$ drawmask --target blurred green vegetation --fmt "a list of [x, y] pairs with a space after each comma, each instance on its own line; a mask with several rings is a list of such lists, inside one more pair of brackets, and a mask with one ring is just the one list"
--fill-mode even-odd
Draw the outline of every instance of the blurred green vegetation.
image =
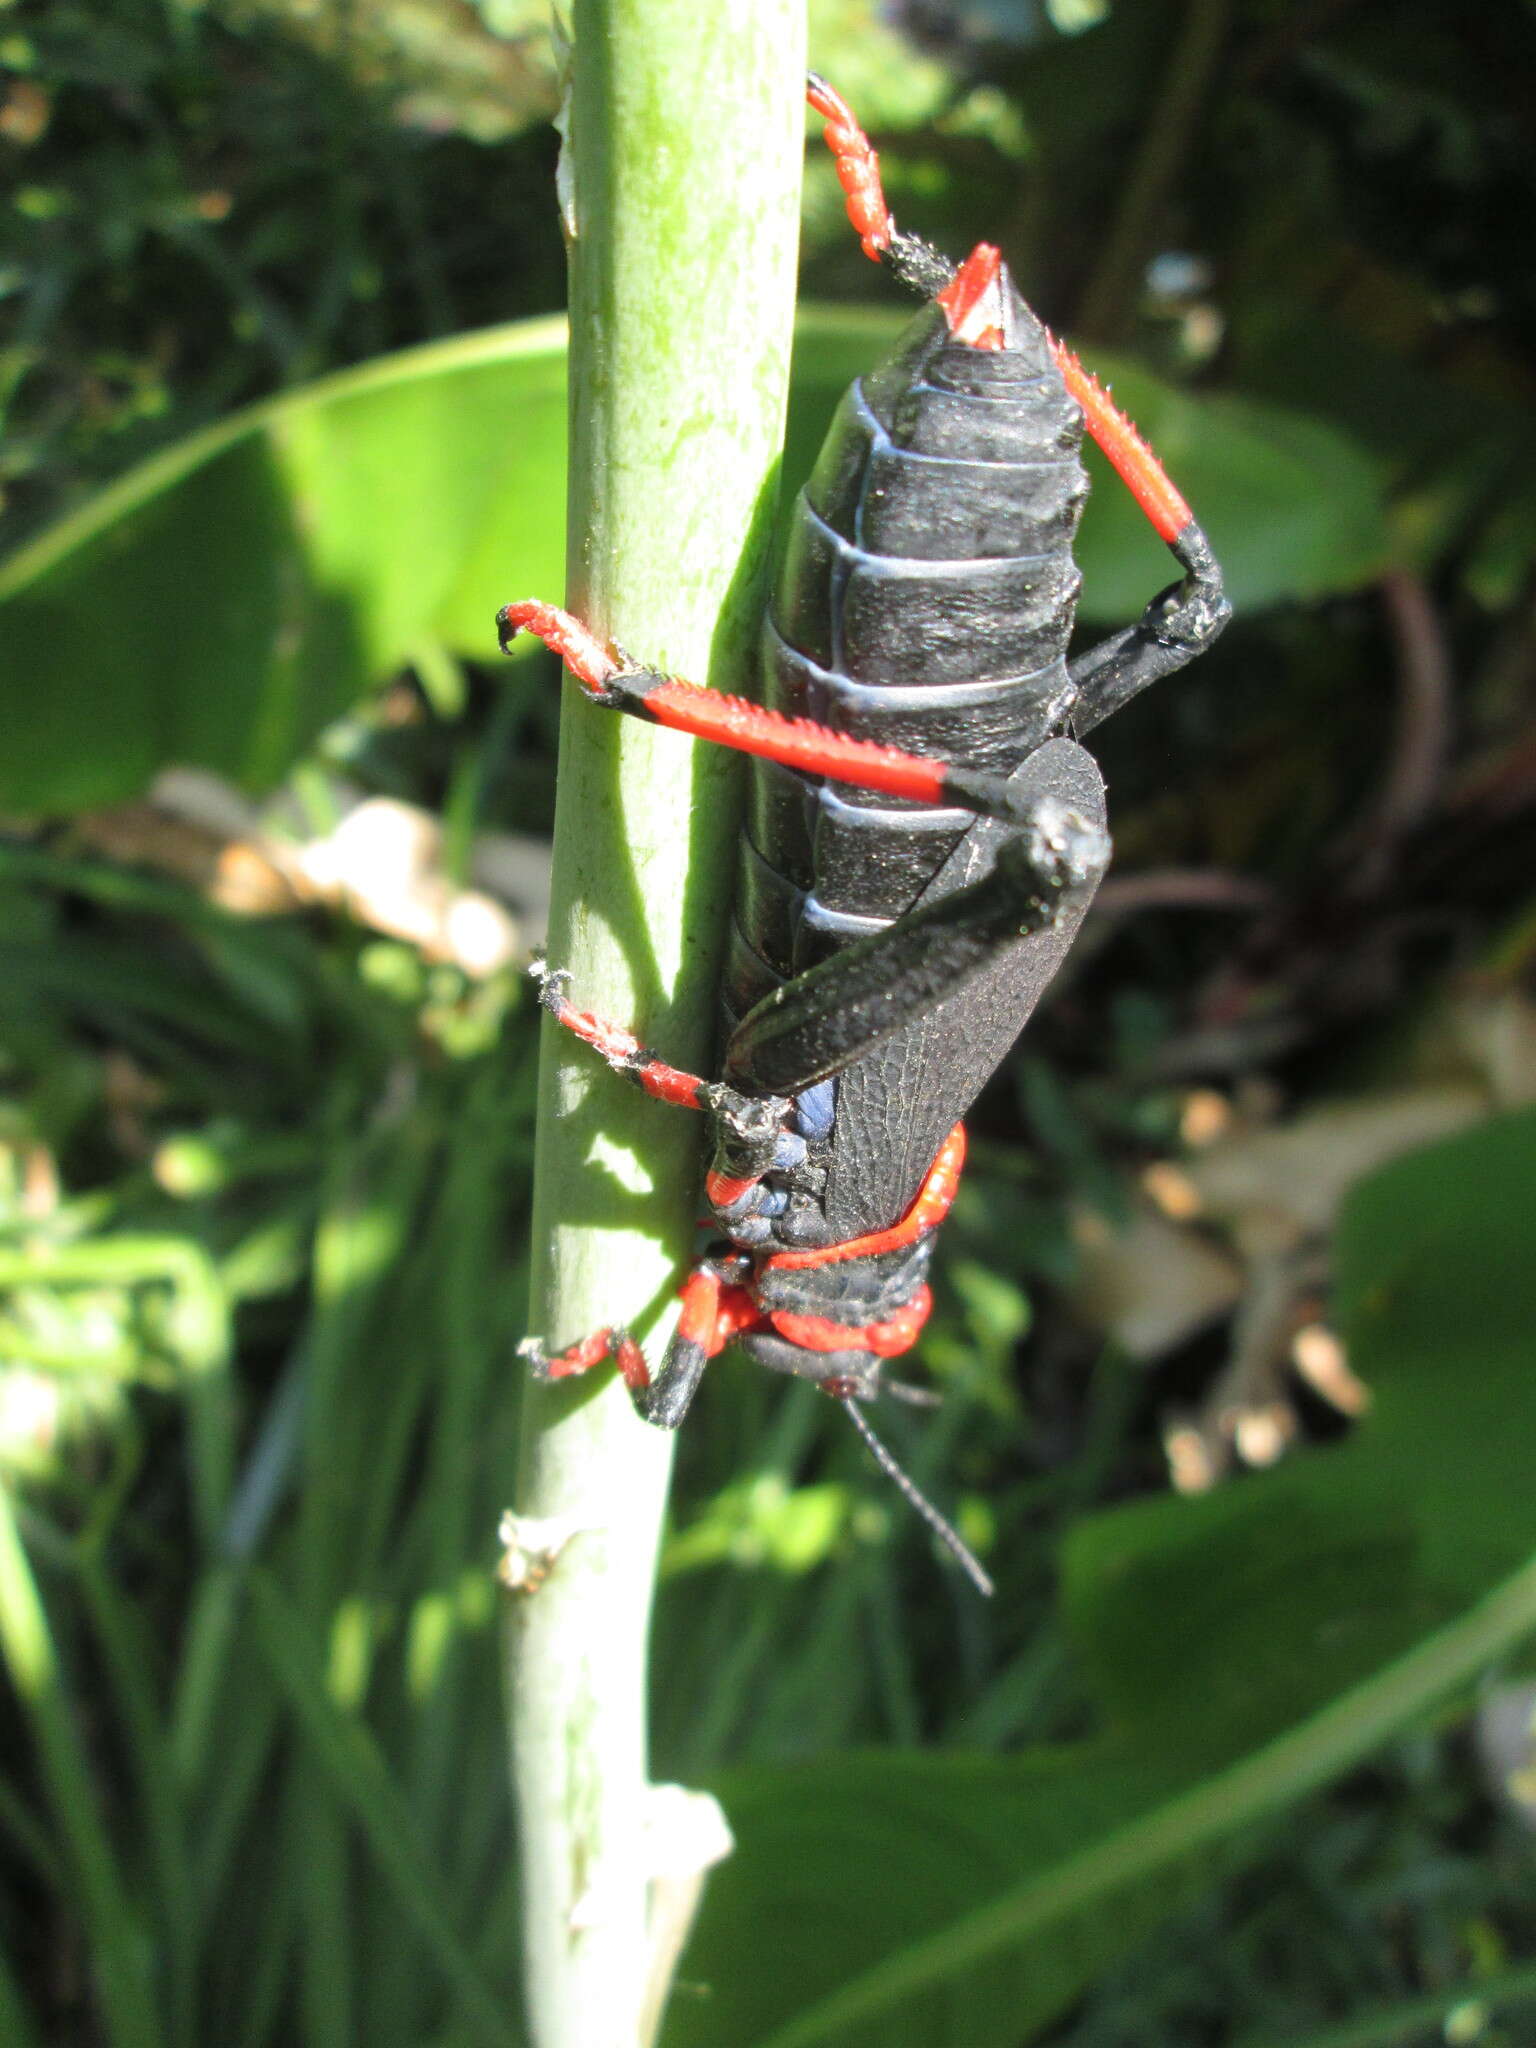
[[[1530, 1101], [1536, 537], [1531, 12], [1510, 0], [1461, 15], [1429, 4], [824, 5], [811, 48], [875, 129], [898, 215], [950, 249], [996, 238], [1045, 319], [1103, 360], [1233, 562], [1244, 611], [1214, 654], [1102, 734], [1120, 855], [1109, 904], [1025, 1046], [987, 1093], [921, 1359], [949, 1397], [937, 1416], [888, 1418], [897, 1450], [984, 1550], [1004, 1592], [983, 1610], [943, 1570], [816, 1397], [726, 1361], [684, 1435], [656, 1641], [655, 1775], [720, 1787], [741, 1846], [713, 1880], [668, 2030], [674, 2041], [1058, 2042], [1073, 2048], [1296, 2048], [1365, 2039], [1516, 2048], [1530, 2020], [1495, 1997], [1536, 1949], [1529, 1816], [1475, 1760], [1475, 1674], [1530, 1630], [1534, 1125], [1515, 1112], [1388, 1166], [1348, 1199], [1326, 1305], [1376, 1403], [1354, 1426], [1290, 1384], [1305, 1442], [1279, 1467], [1190, 1499], [1168, 1493], [1160, 1424], [1199, 1407], [1231, 1347], [1222, 1319], [1138, 1363], [1075, 1298], [1087, 1216], [1112, 1229], [1141, 1213], [1145, 1172], [1178, 1159], [1197, 1096], [1283, 1133], [1320, 1108], [1472, 1085], [1489, 1109]], [[314, 889], [240, 909], [230, 863], [284, 864], [331, 835], [360, 794], [438, 819], [445, 881], [469, 880], [477, 843], [548, 822], [556, 681], [537, 658], [491, 666], [494, 605], [559, 580], [562, 380], [548, 330], [460, 331], [553, 312], [564, 289], [550, 130], [557, 62], [533, 8], [22, 0], [2, 11], [4, 511], [16, 550], [0, 568], [7, 744], [0, 772], [0, 1661], [0, 2039], [129, 2043], [516, 2042], [516, 1918], [498, 1691], [494, 1528], [511, 1486], [535, 1035], [517, 955], [487, 968]], [[845, 234], [828, 164], [810, 157], [806, 292], [789, 472], [801, 471], [834, 392], [890, 334], [890, 297]], [[1114, 493], [1100, 490], [1083, 547], [1090, 623], [1130, 615], [1167, 572]], [[283, 812], [198, 842], [151, 778], [190, 760]], [[1253, 1277], [1263, 1266], [1252, 1209], [1191, 1224]], [[418, 342], [432, 348], [310, 389], [307, 381]], [[520, 944], [537, 918], [536, 889], [510, 902]]]

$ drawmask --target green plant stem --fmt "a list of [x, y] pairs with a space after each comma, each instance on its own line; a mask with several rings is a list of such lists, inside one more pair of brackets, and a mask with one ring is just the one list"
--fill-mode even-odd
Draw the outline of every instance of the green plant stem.
[[[577, 0], [566, 162], [571, 254], [571, 460], [567, 603], [594, 627], [649, 663], [735, 689], [748, 677], [770, 546], [793, 309], [804, 68], [803, 0]], [[509, 1641], [512, 1765], [520, 1821], [528, 2017], [536, 2048], [620, 2048], [640, 2040], [648, 1958], [644, 1645], [672, 1443], [638, 1419], [609, 1373], [527, 1393], [517, 1512], [577, 1530], [539, 1588], [514, 1595]], [[631, 1025], [673, 1063], [697, 1069], [711, 1060], [718, 949], [732, 869], [734, 767], [665, 733], [595, 711], [569, 685], [562, 723], [550, 959], [571, 972], [576, 1003]], [[537, 1134], [531, 1327], [557, 1349], [603, 1325], [626, 1323], [658, 1357], [697, 1205], [701, 1131], [696, 1119], [641, 1098], [584, 1049], [546, 1025]]]

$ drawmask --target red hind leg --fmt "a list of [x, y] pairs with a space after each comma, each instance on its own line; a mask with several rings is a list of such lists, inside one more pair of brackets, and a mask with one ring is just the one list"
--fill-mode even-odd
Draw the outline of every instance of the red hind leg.
[[1183, 580], [1155, 596], [1138, 623], [1073, 659], [1068, 674], [1075, 693], [1074, 724], [1080, 737], [1160, 677], [1172, 673], [1206, 650], [1232, 616], [1217, 558], [1187, 503], [1139, 432], [1098, 382], [1061, 343], [1051, 341], [1052, 354], [1069, 393], [1084, 411], [1085, 425], [1183, 571]]

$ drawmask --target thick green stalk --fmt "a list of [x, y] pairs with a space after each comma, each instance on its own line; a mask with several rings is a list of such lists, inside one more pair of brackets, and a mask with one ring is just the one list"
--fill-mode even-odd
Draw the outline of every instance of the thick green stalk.
[[[733, 689], [748, 676], [770, 545], [793, 308], [804, 68], [803, 0], [577, 0], [564, 192], [571, 243], [571, 470], [567, 602], [598, 631], [649, 663]], [[510, 1645], [513, 1774], [520, 1815], [528, 2013], [535, 2048], [625, 2048], [644, 2039], [651, 1953], [645, 1715], [647, 1621], [672, 1443], [635, 1417], [625, 1392], [608, 1375], [527, 1394], [517, 1513], [576, 1530], [541, 1584], [515, 1595]], [[569, 686], [562, 724], [550, 960], [571, 971], [576, 1003], [630, 1024], [673, 1063], [696, 1069], [712, 1058], [717, 960], [732, 867], [734, 765], [704, 748], [591, 708]], [[605, 1324], [627, 1322], [655, 1360], [665, 1339], [698, 1201], [701, 1130], [695, 1118], [641, 1098], [582, 1047], [546, 1025], [537, 1142], [531, 1327], [558, 1348]]]

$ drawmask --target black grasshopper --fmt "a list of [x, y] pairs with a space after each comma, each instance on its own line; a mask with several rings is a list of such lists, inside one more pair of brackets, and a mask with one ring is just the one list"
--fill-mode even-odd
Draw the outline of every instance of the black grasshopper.
[[[964, 1156], [960, 1119], [1015, 1040], [1072, 942], [1109, 857], [1101, 775], [1077, 737], [1210, 644], [1229, 616], [1215, 559], [1196, 521], [1132, 426], [1026, 308], [996, 250], [981, 244], [959, 268], [891, 222], [871, 145], [836, 92], [814, 77], [809, 86], [865, 249], [928, 299], [891, 356], [847, 392], [793, 516], [763, 643], [758, 703], [722, 697], [618, 659], [570, 616], [537, 601], [508, 605], [497, 618], [503, 644], [527, 629], [556, 649], [595, 701], [754, 755], [723, 997], [728, 1028], [719, 1082], [677, 1072], [619, 1027], [574, 1009], [558, 972], [543, 976], [546, 1009], [654, 1097], [705, 1111], [715, 1130], [705, 1190], [719, 1239], [686, 1279], [678, 1329], [655, 1375], [626, 1331], [603, 1330], [551, 1358], [536, 1338], [523, 1347], [543, 1375], [560, 1378], [613, 1357], [644, 1415], [665, 1428], [681, 1422], [708, 1360], [733, 1341], [771, 1369], [809, 1378], [842, 1402], [877, 1458], [984, 1588], [982, 1569], [877, 1442], [857, 1403], [880, 1392], [882, 1362], [911, 1346], [929, 1310], [926, 1268]], [[1124, 479], [1184, 572], [1133, 625], [1070, 663], [1066, 656], [1080, 580], [1071, 549], [1088, 483], [1078, 457], [1085, 426]]]

